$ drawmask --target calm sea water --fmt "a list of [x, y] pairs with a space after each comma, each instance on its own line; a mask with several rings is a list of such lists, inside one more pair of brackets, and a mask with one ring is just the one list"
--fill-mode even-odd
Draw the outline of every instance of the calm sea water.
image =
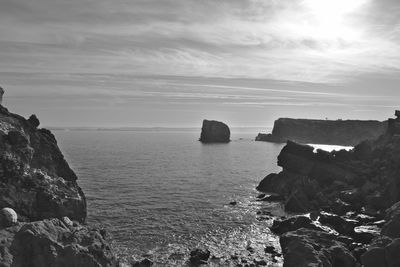
[[[233, 131], [231, 143], [205, 145], [198, 142], [199, 131], [185, 130], [166, 131], [158, 130], [110, 131], [66, 131], [58, 130], [54, 131], [60, 146], [71, 166], [79, 177], [78, 181], [87, 196], [88, 208], [88, 223], [104, 225], [112, 235], [119, 254], [128, 259], [146, 257], [150, 258], [159, 266], [167, 266], [184, 265], [190, 250], [197, 247], [208, 247], [216, 257], [214, 265], [229, 265], [230, 259], [235, 254], [243, 258], [249, 256], [247, 249], [250, 245], [255, 251], [252, 257], [265, 258], [264, 247], [271, 244], [279, 249], [277, 238], [267, 229], [272, 220], [263, 220], [255, 214], [260, 210], [270, 211], [273, 216], [281, 216], [283, 212], [279, 204], [275, 204], [256, 201], [257, 194], [255, 187], [265, 175], [281, 170], [276, 164], [276, 158], [283, 145], [253, 141], [257, 132]], [[228, 205], [232, 201], [236, 201], [238, 205]], [[279, 266], [282, 262], [278, 262], [269, 266]]]

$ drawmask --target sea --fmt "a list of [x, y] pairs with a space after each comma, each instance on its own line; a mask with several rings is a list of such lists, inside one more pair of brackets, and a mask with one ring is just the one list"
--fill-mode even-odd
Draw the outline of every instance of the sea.
[[280, 254], [279, 239], [268, 228], [275, 218], [280, 218], [286, 215], [281, 204], [259, 201], [256, 186], [269, 173], [278, 172], [282, 169], [276, 164], [278, 155], [284, 144], [253, 141], [259, 130], [251, 128], [232, 129], [231, 142], [226, 144], [203, 144], [198, 141], [201, 129], [134, 128], [132, 129], [59, 129], [53, 130], [59, 145], [71, 167], [79, 177], [78, 182], [86, 194], [88, 211], [87, 224], [105, 228], [111, 237], [119, 257], [128, 262], [148, 258], [157, 266], [187, 266], [188, 257], [191, 250], [197, 248], [208, 249], [213, 257], [209, 266], [235, 266], [240, 263], [264, 259], [268, 266], [282, 266], [282, 258], [266, 254], [264, 250], [266, 246], [273, 246]]

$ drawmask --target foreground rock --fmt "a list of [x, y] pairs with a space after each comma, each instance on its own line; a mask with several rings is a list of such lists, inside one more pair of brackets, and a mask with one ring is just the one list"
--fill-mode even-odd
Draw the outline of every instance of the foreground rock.
[[0, 230], [0, 261], [3, 266], [31, 266], [36, 267], [49, 266], [116, 266], [117, 262], [110, 247], [107, 243], [105, 237], [105, 233], [99, 230], [81, 226], [71, 226], [58, 219], [46, 219], [46, 220], [29, 223], [21, 223], [19, 225]]
[[373, 140], [385, 133], [387, 126], [387, 122], [374, 121], [348, 120], [321, 120], [299, 119], [281, 118], [276, 120], [271, 134], [260, 134], [256, 137], [256, 141], [263, 141], [284, 143], [288, 140], [296, 141], [300, 143], [325, 144], [340, 145], [353, 146], [365, 140]]
[[201, 135], [199, 140], [204, 143], [225, 143], [230, 142], [230, 130], [228, 126], [222, 122], [216, 121], [203, 120]]

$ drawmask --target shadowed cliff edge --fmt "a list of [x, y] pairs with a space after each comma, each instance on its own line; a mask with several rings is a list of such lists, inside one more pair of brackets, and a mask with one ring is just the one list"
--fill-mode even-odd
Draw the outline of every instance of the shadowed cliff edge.
[[[284, 169], [278, 174], [271, 173], [261, 181], [257, 188], [260, 191], [274, 194], [274, 198], [283, 199], [285, 210], [299, 214], [284, 220], [275, 220], [271, 230], [279, 235], [284, 259], [284, 266], [330, 266], [354, 267], [361, 264], [365, 267], [380, 266], [400, 266], [400, 203], [400, 142], [400, 112], [396, 111], [397, 119], [390, 119], [385, 133], [375, 140], [363, 141], [350, 151], [345, 150], [329, 152], [318, 150], [314, 152], [312, 147], [288, 141], [278, 157], [278, 165]], [[265, 200], [269, 201], [268, 195]]]
[[49, 130], [37, 128], [40, 123], [34, 114], [28, 120], [16, 114], [11, 113], [0, 104], [0, 209], [2, 209], [0, 216], [0, 265], [21, 267], [28, 266], [38, 267], [53, 266], [117, 266], [118, 263], [107, 237], [105, 230], [93, 228], [84, 224], [86, 217], [86, 204], [85, 195], [77, 183], [77, 177], [69, 166], [57, 145], [55, 137]]
[[385, 133], [387, 126], [387, 121], [382, 122], [371, 120], [366, 121], [358, 120], [322, 120], [302, 119], [280, 118], [274, 122], [274, 126], [271, 134], [267, 134], [259, 133], [255, 140], [279, 143], [284, 143], [289, 140], [305, 144], [327, 144], [334, 145], [353, 146], [365, 140], [373, 140]]

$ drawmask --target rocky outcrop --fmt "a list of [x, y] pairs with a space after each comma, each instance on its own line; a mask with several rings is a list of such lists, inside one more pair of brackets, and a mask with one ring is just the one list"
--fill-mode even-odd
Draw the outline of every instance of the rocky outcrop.
[[6, 108], [0, 106], [0, 207], [12, 207], [23, 221], [30, 221], [51, 218], [61, 218], [65, 216], [83, 223], [86, 217], [86, 202], [84, 194], [76, 182], [77, 176], [70, 168], [58, 147], [54, 135], [46, 129], [37, 129], [38, 120], [27, 120], [20, 116], [9, 112]]
[[[302, 265], [289, 265], [297, 263], [322, 264], [321, 266], [354, 266], [355, 262], [345, 255], [348, 251], [363, 266], [399, 266], [397, 255], [400, 251], [400, 204], [395, 202], [400, 201], [400, 168], [400, 131], [396, 129], [400, 122], [400, 112], [396, 111], [397, 119], [390, 120], [386, 133], [374, 141], [365, 141], [357, 145], [350, 151], [334, 151], [329, 153], [321, 150], [314, 151], [312, 147], [288, 141], [278, 157], [278, 165], [284, 169], [278, 174], [270, 174], [261, 181], [257, 189], [265, 193], [271, 193], [281, 196], [284, 200], [285, 209], [290, 212], [305, 213], [311, 212], [309, 217], [297, 217], [282, 221], [275, 221], [271, 230], [280, 235], [285, 266], [304, 266]], [[336, 232], [334, 240], [341, 243], [340, 256], [349, 259], [339, 264], [332, 260], [337, 250], [331, 250], [332, 246], [326, 243], [326, 239], [315, 233], [324, 232], [329, 233]], [[290, 237], [293, 242], [285, 242], [286, 235]], [[308, 260], [301, 259], [303, 253]]]
[[95, 267], [100, 266], [116, 266], [117, 262], [109, 245], [106, 240], [106, 235], [105, 231], [77, 225], [72, 225], [58, 219], [48, 219], [29, 223], [21, 223], [18, 225], [0, 230], [0, 258], [1, 266], [29, 266], [33, 267], [54, 266], [76, 266], [87, 267], [91, 266]]
[[69, 166], [57, 145], [55, 137], [48, 129], [38, 129], [40, 122], [34, 114], [27, 120], [20, 116], [9, 112], [6, 108], [0, 105], [0, 207], [1, 211], [0, 216], [0, 266], [36, 267], [57, 266], [74, 266], [78, 267], [91, 266], [117, 266], [117, 262], [104, 230], [92, 228], [83, 224], [86, 218], [86, 202], [84, 194], [77, 183], [77, 177]]
[[223, 122], [215, 121], [203, 120], [203, 122], [200, 139], [198, 140], [204, 143], [225, 143], [230, 142], [230, 130], [228, 126], [224, 123]]
[[383, 122], [370, 120], [371, 121], [351, 120], [319, 120], [299, 119], [281, 118], [276, 120], [271, 134], [264, 134], [260, 133], [256, 138], [256, 141], [266, 141], [271, 142], [284, 143], [289, 140], [305, 144], [329, 144], [336, 145], [353, 146], [365, 140], [373, 140], [385, 133], [387, 126], [387, 121]]

